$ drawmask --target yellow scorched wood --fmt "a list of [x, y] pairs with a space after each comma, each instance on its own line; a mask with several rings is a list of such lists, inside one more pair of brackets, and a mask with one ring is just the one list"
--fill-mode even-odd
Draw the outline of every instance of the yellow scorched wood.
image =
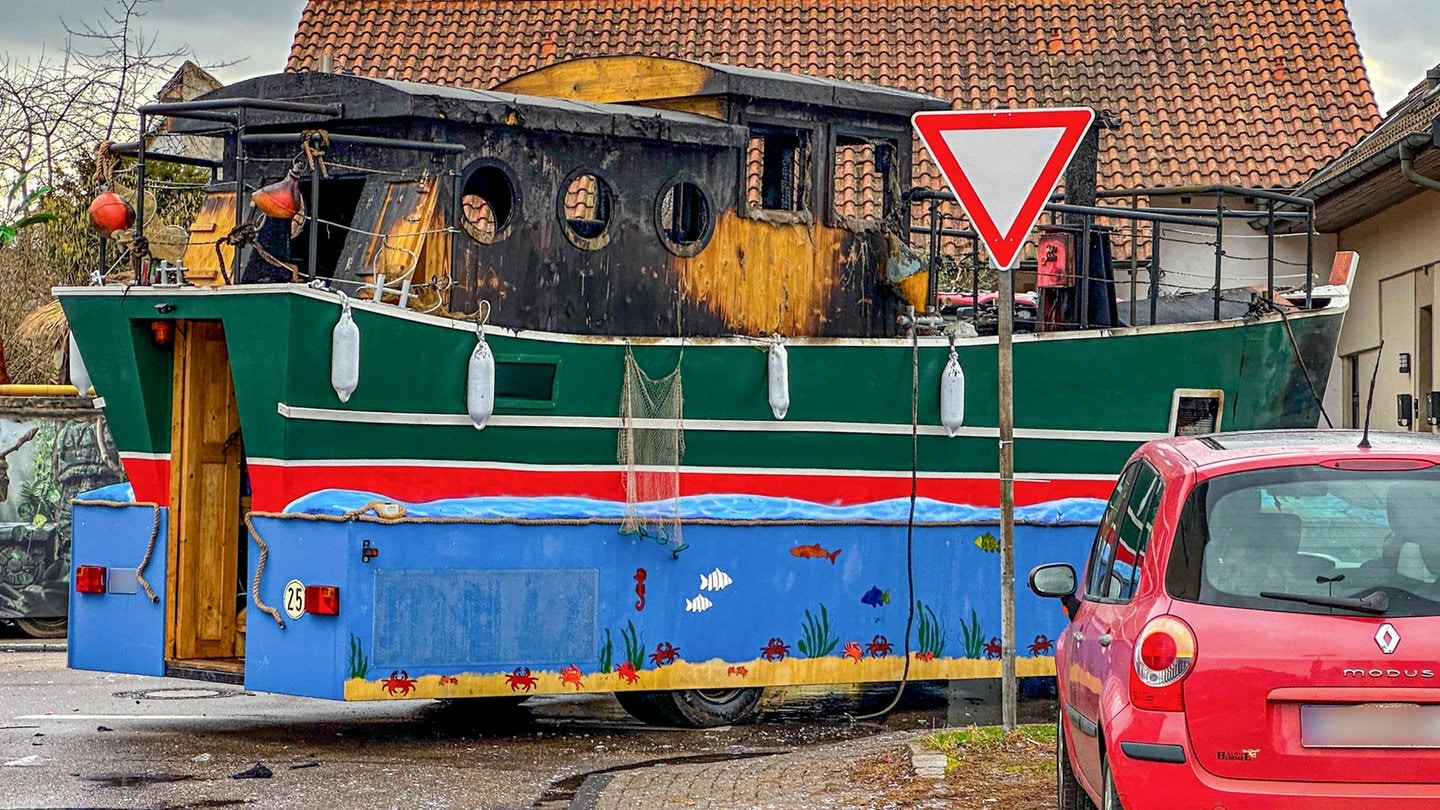
[[[430, 177], [420, 181], [397, 181], [390, 184], [379, 219], [378, 236], [373, 236], [367, 249], [365, 264], [368, 272], [385, 275], [387, 281], [397, 281], [409, 271], [421, 272], [421, 253], [425, 246], [428, 231], [432, 230], [437, 198], [437, 178]], [[419, 283], [421, 279], [411, 276], [412, 283]]]
[[719, 118], [718, 112], [703, 112], [683, 106], [702, 93], [713, 72], [706, 66], [686, 61], [642, 56], [614, 56], [564, 62], [516, 77], [495, 87], [497, 91], [605, 103], [629, 103], [646, 102], [650, 105], [699, 112]]
[[[231, 231], [235, 223], [235, 195], [231, 191], [208, 192], [193, 223], [189, 228], [190, 238], [182, 258], [188, 281], [199, 286], [215, 286], [224, 284], [220, 271], [215, 244]], [[222, 245], [220, 249], [224, 255], [226, 266], [232, 281], [236, 280], [235, 250], [232, 246]]]
[[718, 314], [736, 333], [753, 334], [763, 331], [795, 336], [817, 334], [824, 324], [834, 291], [843, 231], [803, 222], [779, 222], [744, 217], [727, 211], [717, 219], [711, 242], [699, 256], [673, 260], [686, 297]]

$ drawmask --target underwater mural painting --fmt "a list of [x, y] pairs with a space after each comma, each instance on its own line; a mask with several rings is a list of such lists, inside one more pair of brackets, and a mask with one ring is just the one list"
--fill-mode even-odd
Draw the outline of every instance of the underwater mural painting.
[[[245, 682], [250, 689], [354, 700], [718, 688], [998, 676], [1000, 664], [990, 652], [999, 629], [998, 557], [975, 540], [996, 530], [997, 510], [918, 499], [914, 528], [907, 527], [908, 498], [837, 509], [799, 500], [750, 496], [692, 496], [681, 499], [688, 547], [683, 553], [616, 530], [625, 504], [576, 498], [473, 498], [394, 506], [373, 493], [329, 489], [298, 500], [281, 513], [254, 514], [255, 537], [268, 559], [259, 571], [260, 547], [252, 547], [247, 580], [259, 578], [248, 629]], [[1017, 511], [1016, 567], [1054, 560], [1083, 561], [1104, 502], [1069, 498]], [[1019, 591], [1016, 596], [1020, 675], [1053, 674], [1051, 639], [1065, 622], [1052, 603]], [[276, 603], [293, 572], [340, 588], [346, 608], [337, 616], [309, 615], [272, 620], [253, 607]], [[124, 499], [123, 485], [90, 496], [107, 501]]]
[[92, 407], [90, 398], [0, 397], [0, 619], [59, 619], [67, 615], [71, 533], [71, 499], [81, 493], [124, 480], [122, 467], [101, 415]]

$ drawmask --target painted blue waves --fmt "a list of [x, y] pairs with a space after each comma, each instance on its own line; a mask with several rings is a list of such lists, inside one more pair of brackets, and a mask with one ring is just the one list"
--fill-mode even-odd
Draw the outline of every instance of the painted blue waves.
[[[399, 502], [373, 493], [329, 488], [305, 496], [287, 505], [286, 512], [338, 516], [362, 510], [378, 500], [401, 503], [411, 518], [528, 519], [619, 519], [625, 516], [625, 503], [574, 497], [481, 497], [439, 500], [421, 503]], [[678, 511], [681, 520], [785, 522], [790, 521], [818, 521], [832, 523], [905, 523], [909, 519], [910, 499], [900, 498], [850, 506], [832, 506], [795, 499], [746, 495], [704, 495], [679, 498]], [[1098, 499], [1074, 498], [1015, 508], [1016, 523], [1028, 525], [1098, 524], [1106, 503]], [[1000, 520], [999, 508], [964, 506], [920, 497], [915, 504], [916, 524], [996, 524]], [[677, 505], [668, 501], [638, 505], [640, 515], [659, 519], [674, 518]]]

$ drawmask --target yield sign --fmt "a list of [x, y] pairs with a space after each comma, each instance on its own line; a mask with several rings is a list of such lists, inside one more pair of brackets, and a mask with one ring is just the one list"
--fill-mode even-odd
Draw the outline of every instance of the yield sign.
[[1039, 217], [1094, 118], [1093, 108], [1053, 108], [1024, 110], [916, 112], [912, 124], [989, 251], [993, 263], [1001, 270], [1008, 270], [1016, 263], [1022, 246]]

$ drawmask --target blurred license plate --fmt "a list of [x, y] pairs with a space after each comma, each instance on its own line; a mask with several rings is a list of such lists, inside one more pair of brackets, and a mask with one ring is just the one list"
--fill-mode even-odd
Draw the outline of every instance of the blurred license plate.
[[1440, 705], [1392, 704], [1368, 704], [1344, 706], [1324, 705], [1301, 705], [1301, 742], [1304, 747], [1403, 748], [1440, 748]]

